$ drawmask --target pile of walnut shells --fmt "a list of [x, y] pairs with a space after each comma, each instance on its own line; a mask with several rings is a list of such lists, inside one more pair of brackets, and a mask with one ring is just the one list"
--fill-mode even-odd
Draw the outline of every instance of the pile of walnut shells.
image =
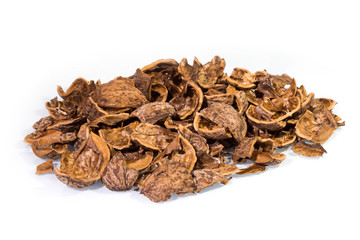
[[[25, 137], [25, 142], [30, 144], [35, 155], [41, 158], [50, 159], [37, 167], [37, 175], [54, 171], [57, 178], [62, 182], [72, 187], [79, 188], [87, 187], [100, 180], [109, 189], [115, 191], [124, 191], [137, 187], [146, 197], [155, 202], [167, 201], [175, 193], [179, 195], [198, 192], [218, 182], [225, 184], [230, 180], [229, 175], [254, 173], [264, 171], [266, 166], [280, 164], [286, 157], [283, 153], [279, 153], [274, 150], [293, 145], [293, 151], [308, 157], [320, 156], [326, 151], [320, 144], [325, 142], [332, 134], [337, 127], [344, 125], [339, 117], [333, 114], [332, 110], [336, 102], [325, 98], [315, 98], [313, 93], [308, 94], [303, 86], [297, 87], [295, 80], [287, 75], [270, 75], [265, 70], [252, 73], [245, 69], [235, 68], [230, 76], [224, 73], [225, 61], [217, 56], [203, 66], [196, 57], [191, 67], [185, 58], [179, 63], [171, 59], [157, 61], [140, 69], [131, 77], [118, 77], [108, 83], [94, 82], [79, 78], [65, 91], [58, 86], [58, 93], [63, 100], [53, 99], [45, 104], [50, 116], [41, 119], [33, 125], [35, 131]], [[59, 169], [53, 167], [53, 159], [61, 159]], [[250, 166], [240, 167], [249, 160], [253, 162]]]

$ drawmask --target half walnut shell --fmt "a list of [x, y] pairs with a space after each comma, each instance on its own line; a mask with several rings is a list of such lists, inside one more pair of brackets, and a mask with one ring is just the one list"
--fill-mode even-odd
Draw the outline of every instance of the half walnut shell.
[[120, 150], [128, 148], [132, 145], [131, 140], [131, 134], [135, 128], [136, 128], [139, 123], [137, 122], [133, 122], [128, 125], [124, 127], [108, 129], [100, 129], [99, 132], [100, 137], [107, 143], [109, 147], [118, 150]]
[[154, 125], [146, 123], [141, 123], [132, 131], [131, 136], [132, 141], [145, 148], [160, 151], [165, 149], [169, 143], [173, 141], [176, 138], [177, 134], [172, 132], [169, 130], [157, 125]]
[[336, 121], [330, 111], [325, 107], [323, 106], [317, 109], [312, 112], [308, 110], [303, 114], [297, 123], [295, 127], [295, 131], [298, 136], [302, 138], [306, 139], [315, 143], [324, 143], [331, 136], [334, 131], [338, 126]]
[[54, 169], [56, 177], [62, 182], [67, 185], [72, 187], [79, 188], [84, 188], [96, 183], [101, 177], [105, 168], [110, 160], [110, 152], [106, 144], [100, 137], [93, 133], [90, 133], [90, 136], [80, 149], [76, 152], [67, 151], [64, 153], [62, 155], [60, 166], [60, 170], [56, 168]]
[[112, 81], [108, 83], [103, 84], [96, 89], [92, 95], [92, 99], [101, 107], [108, 108], [113, 108], [117, 109], [126, 108], [136, 108], [148, 102], [146, 97], [140, 90], [136, 88], [133, 81], [119, 80], [115, 80], [117, 81]]
[[245, 119], [231, 106], [227, 104], [219, 103], [214, 103], [200, 111], [200, 114], [210, 121], [223, 128], [227, 129], [232, 135], [237, 142], [239, 142], [245, 137], [247, 130], [247, 125]]
[[296, 112], [300, 109], [301, 105], [299, 98], [295, 97], [294, 98], [290, 98], [283, 102], [286, 103], [288, 109], [277, 112], [272, 111], [267, 107], [261, 104], [257, 106], [252, 105], [247, 109], [246, 114], [250, 123], [263, 130], [277, 131], [282, 129], [287, 125], [285, 119], [292, 116]]

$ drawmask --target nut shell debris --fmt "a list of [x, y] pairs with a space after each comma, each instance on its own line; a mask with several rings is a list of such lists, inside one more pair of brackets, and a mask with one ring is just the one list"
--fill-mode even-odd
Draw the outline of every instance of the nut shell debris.
[[286, 155], [277, 149], [291, 148], [296, 153], [308, 157], [318, 157], [327, 152], [321, 144], [328, 140], [337, 128], [345, 125], [341, 118], [332, 112], [337, 102], [328, 98], [317, 98], [314, 93], [308, 93], [303, 85], [298, 86], [295, 79], [285, 74], [273, 75], [264, 70], [253, 73], [243, 68], [234, 68], [229, 76], [225, 71], [225, 59], [216, 56], [205, 65], [195, 58], [191, 66], [185, 57], [179, 63], [172, 59], [161, 59], [136, 70], [132, 76], [126, 77], [119, 76], [106, 83], [78, 78], [65, 90], [58, 85], [57, 91], [59, 96], [49, 100], [45, 105], [49, 115], [42, 118], [33, 125], [34, 131], [25, 137], [25, 142], [30, 145], [35, 155], [43, 159], [50, 159], [37, 166], [36, 174], [53, 173], [61, 182], [73, 188], [85, 188], [100, 181], [111, 191], [128, 191], [134, 188], [141, 189], [140, 193], [154, 202], [163, 202], [169, 200], [173, 194], [181, 195], [198, 193], [215, 184], [227, 184], [233, 174], [246, 175], [263, 172], [270, 166], [279, 164], [286, 159]]

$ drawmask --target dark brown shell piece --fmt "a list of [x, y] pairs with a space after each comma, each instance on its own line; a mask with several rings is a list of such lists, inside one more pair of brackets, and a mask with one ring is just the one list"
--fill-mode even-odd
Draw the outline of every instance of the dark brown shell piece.
[[197, 82], [201, 87], [206, 88], [212, 88], [216, 83], [219, 78], [223, 76], [224, 72], [225, 64], [225, 60], [220, 58], [219, 56], [215, 56], [210, 62], [201, 67], [199, 72], [197, 76]]
[[73, 141], [77, 138], [75, 133], [63, 133], [59, 131], [54, 130], [50, 130], [42, 131], [38, 130], [26, 136], [24, 141], [31, 146], [34, 153], [37, 157], [45, 159], [50, 158], [54, 159], [58, 159], [60, 156], [67, 148], [65, 144]]
[[64, 133], [75, 132], [77, 132], [81, 126], [86, 120], [84, 117], [77, 117], [79, 118], [74, 118], [66, 120], [62, 120], [54, 122], [54, 124], [46, 128], [49, 130], [55, 130], [60, 131]]
[[82, 110], [84, 114], [90, 122], [94, 125], [101, 123], [112, 126], [118, 124], [118, 123], [128, 119], [129, 117], [129, 113], [122, 112], [116, 113], [117, 112], [111, 113], [102, 108], [90, 97], [85, 102], [83, 106], [83, 110]]
[[146, 73], [148, 73], [154, 71], [158, 71], [163, 70], [170, 67], [178, 67], [178, 62], [173, 59], [160, 59], [148, 65], [144, 66], [141, 70]]
[[233, 153], [232, 158], [233, 161], [237, 161], [242, 158], [250, 158], [252, 155], [254, 151], [254, 147], [257, 140], [256, 136], [251, 138], [248, 138], [241, 141], [240, 142], [236, 147]]
[[130, 114], [130, 117], [137, 117], [142, 122], [147, 123], [154, 124], [160, 120], [164, 120], [167, 118], [176, 114], [175, 108], [170, 104], [166, 102], [154, 102], [146, 104], [145, 104], [138, 108]]
[[146, 96], [129, 81], [121, 80], [118, 80], [103, 84], [96, 89], [92, 95], [92, 99], [101, 107], [110, 108], [136, 108], [148, 102]]
[[167, 162], [179, 162], [181, 163], [191, 171], [194, 167], [196, 163], [197, 159], [196, 152], [194, 148], [191, 143], [187, 140], [180, 134], [166, 147], [166, 149], [158, 155], [156, 157], [154, 160], [154, 165], [161, 165]]
[[229, 180], [225, 177], [219, 173], [210, 169], [198, 169], [200, 170], [195, 170], [193, 171], [193, 175], [195, 180], [196, 186], [196, 192], [199, 192], [206, 188], [211, 186], [218, 182], [220, 182], [225, 185], [226, 184], [227, 184]]
[[108, 129], [100, 129], [99, 132], [100, 137], [108, 144], [108, 146], [117, 150], [121, 150], [127, 148], [128, 148], [132, 145], [131, 140], [131, 134], [138, 124], [138, 122], [134, 122], [124, 127]]
[[149, 99], [150, 90], [151, 78], [141, 70], [139, 69], [137, 69], [134, 75], [130, 76], [129, 78], [133, 80], [134, 80], [135, 87], [138, 89]]
[[219, 94], [217, 95], [205, 95], [206, 102], [210, 105], [210, 104], [215, 103], [223, 103], [227, 104], [232, 105], [232, 104], [234, 100], [234, 95], [230, 94]]
[[252, 157], [250, 159], [254, 162], [259, 164], [268, 165], [275, 165], [280, 164], [284, 159], [285, 161], [286, 155], [282, 153], [265, 152], [257, 150], [254, 150]]
[[177, 134], [172, 132], [169, 130], [157, 125], [153, 125], [148, 123], [140, 123], [134, 130], [131, 135], [131, 139], [136, 143], [146, 148], [159, 151], [164, 150], [170, 142], [174, 140], [177, 135]]
[[331, 111], [335, 106], [337, 103], [337, 102], [331, 99], [325, 98], [315, 98], [311, 103], [311, 107], [315, 109], [316, 108], [323, 106], [327, 108], [327, 109]]
[[139, 152], [131, 153], [124, 153], [125, 160], [126, 160], [124, 164], [126, 167], [131, 168], [138, 170], [142, 170], [149, 166], [151, 163], [153, 159], [154, 153], [151, 151], [137, 151]]
[[198, 157], [204, 154], [210, 153], [209, 152], [209, 147], [205, 138], [193, 132], [187, 128], [181, 125], [179, 125], [178, 130], [179, 128], [179, 133], [187, 140], [189, 141], [196, 151], [196, 154]]
[[226, 104], [220, 103], [214, 103], [199, 112], [206, 118], [215, 123], [219, 126], [229, 129], [229, 130], [236, 141], [239, 142], [245, 137], [247, 130], [247, 125], [245, 119], [231, 106]]
[[161, 202], [166, 201], [170, 199], [173, 193], [180, 195], [188, 193], [194, 193], [196, 189], [195, 183], [193, 178], [188, 169], [181, 163], [177, 162], [173, 162], [161, 166], [154, 171], [147, 179], [144, 184], [144, 187], [141, 192], [153, 202]]
[[245, 92], [243, 91], [236, 91], [234, 94], [237, 107], [238, 110], [240, 115], [244, 115], [244, 114], [247, 109], [249, 105], [249, 102]]
[[77, 78], [71, 85], [67, 90], [65, 93], [62, 87], [58, 86], [57, 90], [60, 97], [65, 100], [74, 104], [78, 106], [80, 106], [86, 97], [88, 97], [91, 91], [90, 85], [88, 81], [82, 78]]
[[180, 118], [180, 119], [184, 119], [191, 115], [195, 112], [199, 111], [203, 103], [203, 93], [201, 89], [197, 84], [192, 81], [189, 80], [182, 91], [169, 102], [175, 107], [177, 114]]
[[224, 149], [224, 145], [220, 143], [217, 141], [211, 144], [209, 144], [210, 151], [210, 155], [212, 156], [221, 155], [221, 154]]
[[199, 156], [195, 166], [196, 169], [214, 169], [218, 168], [223, 165], [222, 156], [220, 155], [219, 157], [215, 156], [211, 156], [210, 154], [204, 154], [200, 156]]
[[221, 140], [224, 139], [231, 138], [232, 136], [230, 132], [227, 128], [218, 126], [217, 124], [205, 118], [202, 114], [197, 112], [195, 115], [193, 124], [195, 131], [205, 138]]
[[283, 134], [278, 136], [279, 137], [274, 138], [274, 146], [278, 148], [286, 147], [295, 142], [296, 138], [296, 135], [292, 133], [287, 132], [283, 132]]
[[105, 169], [103, 173], [101, 178], [102, 182], [109, 190], [116, 191], [126, 191], [131, 189], [138, 177], [139, 173], [136, 169], [130, 168], [125, 166], [125, 162], [123, 154], [119, 151], [111, 160]]
[[295, 131], [298, 136], [302, 138], [306, 139], [315, 143], [324, 143], [331, 136], [334, 131], [338, 126], [334, 118], [328, 109], [323, 106], [317, 109], [312, 112], [308, 110], [303, 114], [297, 123], [295, 127]]
[[179, 126], [181, 125], [187, 128], [191, 128], [193, 125], [193, 119], [175, 120], [173, 118], [169, 117], [164, 121], [164, 124], [167, 129], [171, 129], [178, 130]]
[[152, 102], [166, 102], [168, 95], [168, 90], [164, 84], [160, 83], [157, 83], [155, 82], [150, 85], [150, 91], [149, 100]]
[[47, 116], [49, 117], [44, 117], [42, 118], [33, 125], [33, 127], [35, 130], [39, 130], [43, 131], [44, 130], [48, 127], [52, 125], [53, 125], [54, 121], [54, 120], [52, 116]]
[[317, 143], [315, 144], [310, 144], [303, 142], [305, 141], [300, 141], [300, 142], [295, 144], [292, 149], [295, 153], [300, 154], [307, 157], [318, 157], [323, 155], [326, 151], [321, 145]]
[[56, 177], [62, 182], [72, 187], [79, 188], [83, 188], [91, 185], [95, 183], [100, 179], [102, 174], [110, 159], [110, 152], [106, 144], [100, 137], [91, 132], [89, 138], [77, 152], [65, 151], [62, 155], [60, 167], [60, 170], [56, 168], [54, 169]]
[[[70, 119], [76, 115], [77, 111], [75, 103], [74, 103], [70, 101], [58, 101], [57, 97], [55, 97], [55, 98], [46, 103], [45, 106], [52, 117], [57, 120], [65, 120]], [[85, 97], [80, 100], [82, 104]]]
[[258, 81], [256, 77], [256, 74], [251, 74], [251, 72], [246, 69], [240, 68], [235, 68], [229, 78], [228, 76], [227, 79], [228, 83], [232, 85], [241, 89], [250, 89], [256, 87], [255, 83]]

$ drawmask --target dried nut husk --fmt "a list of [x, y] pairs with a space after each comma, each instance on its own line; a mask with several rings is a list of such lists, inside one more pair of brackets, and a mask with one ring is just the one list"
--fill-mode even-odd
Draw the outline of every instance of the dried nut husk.
[[284, 159], [285, 161], [286, 155], [282, 153], [267, 152], [263, 152], [255, 149], [251, 158], [250, 159], [254, 162], [259, 164], [268, 165], [275, 165], [280, 164]]
[[94, 98], [88, 97], [84, 102], [82, 109], [82, 111], [89, 121], [92, 122], [99, 118], [100, 118], [107, 115], [108, 113], [103, 109], [99, 107], [97, 103], [92, 99]]
[[245, 69], [241, 68], [234, 68], [234, 69], [231, 75], [226, 79], [228, 82], [230, 84], [241, 89], [250, 89], [256, 87], [255, 83], [258, 81], [255, 74], [251, 74], [251, 72]]
[[53, 125], [55, 120], [54, 119], [52, 116], [47, 116], [42, 118], [34, 124], [33, 123], [33, 128], [36, 130], [44, 131], [45, 130], [50, 126]]
[[176, 129], [176, 131], [179, 127], [181, 125], [187, 128], [192, 128], [193, 124], [193, 119], [175, 120], [171, 117], [168, 117], [164, 122], [164, 126], [168, 129]]
[[218, 56], [215, 56], [211, 61], [203, 66], [199, 65], [201, 66], [196, 79], [198, 84], [203, 88], [211, 88], [216, 84], [218, 79], [224, 75], [225, 62], [226, 61]]
[[273, 98], [271, 99], [286, 98], [295, 97], [297, 90], [296, 81], [292, 78], [287, 75], [288, 74], [285, 74], [281, 75], [271, 75], [263, 77], [259, 79], [259, 83], [257, 87], [257, 90], [263, 94], [263, 98]]
[[206, 101], [209, 105], [213, 103], [224, 103], [230, 105], [234, 102], [234, 96], [233, 94], [221, 93], [220, 94], [214, 95], [206, 95], [204, 96], [206, 100]]
[[155, 159], [154, 160], [153, 165], [157, 166], [158, 165], [162, 165], [166, 163], [175, 162], [179, 162], [183, 164], [190, 171], [192, 171], [196, 163], [197, 159], [196, 152], [194, 148], [189, 141], [184, 138], [180, 133], [164, 150], [164, 151], [157, 155]]
[[262, 172], [266, 170], [266, 166], [258, 164], [253, 164], [248, 167], [243, 169], [239, 169], [241, 170], [236, 174], [244, 175], [243, 174], [255, 173]]
[[229, 129], [229, 130], [236, 141], [239, 142], [245, 137], [247, 130], [247, 125], [245, 119], [231, 106], [226, 104], [220, 103], [214, 103], [200, 111], [203, 116], [216, 124], [221, 127]]
[[210, 155], [212, 156], [221, 155], [221, 154], [224, 149], [224, 145], [223, 145], [217, 141], [215, 143], [209, 144], [210, 151]]
[[237, 91], [235, 87], [228, 85], [226, 88], [226, 92], [220, 91], [217, 90], [212, 88], [207, 91], [204, 96], [208, 105], [212, 104], [213, 103], [224, 103], [230, 105], [232, 105], [235, 97], [236, 101], [239, 110], [245, 107], [245, 111], [247, 107], [243, 106], [243, 104], [248, 103], [245, 93], [245, 92], [241, 91]]
[[218, 168], [213, 169], [213, 171], [215, 171], [222, 175], [223, 176], [227, 176], [239, 173], [240, 169], [234, 164], [229, 164], [222, 166]]
[[169, 130], [157, 125], [153, 125], [148, 123], [141, 123], [132, 131], [131, 136], [132, 141], [146, 148], [159, 151], [164, 150], [170, 142], [174, 140], [176, 138], [177, 134], [172, 132]]
[[209, 155], [211, 154], [202, 154], [204, 155], [199, 156], [197, 160], [196, 164], [194, 168], [197, 169], [215, 169], [220, 167], [223, 166], [222, 156], [220, 154], [220, 157], [214, 156]]
[[166, 102], [154, 102], [146, 104], [145, 104], [138, 108], [130, 114], [130, 117], [137, 117], [142, 122], [147, 123], [154, 124], [161, 120], [165, 120], [167, 118], [176, 114], [175, 108], [170, 104]]
[[223, 84], [222, 78], [224, 77], [225, 60], [217, 56], [215, 56], [212, 60], [204, 65], [201, 64], [199, 60], [195, 57], [193, 62], [193, 66], [190, 66], [187, 62], [186, 58], [182, 60], [178, 67], [178, 71], [183, 79], [187, 81], [191, 80], [196, 82], [198, 84], [203, 88], [207, 89], [216, 88]]
[[183, 195], [187, 193], [194, 193], [196, 189], [195, 183], [193, 178], [188, 169], [182, 163], [176, 162], [172, 162], [163, 165], [159, 167], [147, 178], [141, 191], [144, 195], [154, 202], [161, 202], [166, 201], [170, 199], [173, 193], [180, 195]]
[[255, 144], [257, 140], [256, 136], [251, 138], [243, 139], [235, 148], [232, 158], [233, 161], [237, 161], [242, 158], [249, 158], [252, 156], [254, 149]]
[[205, 118], [202, 114], [197, 112], [195, 115], [193, 124], [195, 131], [205, 138], [222, 140], [223, 139], [231, 138], [232, 136], [230, 132], [227, 128], [218, 126], [217, 124]]
[[58, 159], [60, 156], [67, 148], [65, 144], [73, 141], [77, 138], [75, 133], [63, 133], [59, 131], [54, 130], [50, 130], [42, 131], [38, 130], [26, 136], [24, 141], [31, 146], [34, 153], [37, 157], [45, 159], [51, 158], [54, 159]]
[[53, 167], [53, 160], [51, 159], [37, 166], [36, 171], [35, 175], [36, 174], [38, 175], [41, 174], [50, 173], [52, 172], [54, 168]]
[[66, 151], [62, 155], [60, 167], [60, 170], [56, 168], [54, 169], [56, 177], [62, 182], [67, 185], [73, 187], [78, 188], [82, 188], [87, 187], [96, 183], [101, 177], [110, 159], [110, 152], [106, 144], [100, 137], [93, 133], [90, 133], [89, 139], [85, 142], [82, 148], [77, 152]]
[[151, 83], [150, 87], [150, 91], [149, 100], [152, 102], [166, 102], [168, 95], [168, 90], [164, 84], [160, 83], [159, 83], [153, 82], [155, 83]]
[[65, 93], [62, 87], [58, 86], [57, 90], [60, 97], [65, 100], [79, 106], [82, 104], [86, 97], [88, 97], [91, 92], [92, 88], [92, 87], [88, 81], [82, 78], [77, 78], [71, 85], [67, 90]]
[[175, 107], [177, 114], [180, 118], [180, 119], [184, 119], [188, 117], [199, 110], [201, 108], [203, 101], [203, 93], [200, 87], [194, 82], [190, 80], [189, 80], [182, 91], [169, 102]]
[[266, 130], [275, 131], [283, 129], [286, 125], [285, 119], [292, 116], [292, 115], [300, 109], [301, 104], [299, 98], [296, 97], [288, 100], [290, 106], [292, 107], [285, 112], [287, 113], [281, 114], [277, 114], [274, 112], [269, 111], [269, 110], [264, 107], [259, 106], [261, 105], [256, 106], [252, 105], [247, 109], [246, 114], [250, 123], [261, 129]]
[[256, 163], [264, 165], [276, 165], [281, 163], [286, 157], [286, 155], [282, 153], [275, 153], [274, 140], [270, 139], [271, 138], [266, 139], [258, 137], [254, 147], [254, 150], [250, 159], [251, 160]]
[[57, 120], [65, 120], [70, 119], [76, 115], [77, 111], [76, 106], [73, 102], [69, 101], [58, 101], [57, 97], [55, 97], [55, 98], [46, 103], [45, 106], [52, 117]]
[[275, 138], [274, 139], [274, 145], [277, 149], [278, 148], [286, 147], [295, 142], [296, 138], [296, 135], [294, 133], [288, 132], [283, 132], [283, 134]]
[[99, 132], [100, 137], [107, 143], [110, 148], [113, 148], [117, 150], [120, 150], [128, 148], [132, 145], [131, 140], [131, 134], [135, 128], [136, 128], [139, 123], [137, 122], [133, 122], [128, 125], [124, 127], [107, 129], [100, 129]]
[[301, 141], [297, 143], [296, 143], [292, 149], [295, 153], [300, 154], [304, 156], [311, 157], [315, 157], [322, 156], [326, 151], [321, 145], [317, 143], [315, 144], [310, 144], [303, 142], [305, 141]]
[[331, 99], [325, 98], [315, 98], [311, 103], [311, 107], [315, 109], [316, 108], [318, 108], [322, 106], [326, 107], [327, 109], [331, 111], [335, 106], [337, 103], [337, 102]]
[[138, 89], [149, 99], [150, 90], [151, 78], [140, 69], [137, 69], [134, 75], [130, 76], [129, 78], [132, 80], [134, 80], [135, 87]]
[[194, 61], [193, 66], [189, 65], [187, 59], [185, 58], [182, 59], [178, 66], [178, 71], [183, 79], [187, 81], [196, 79], [198, 73], [201, 65], [197, 58], [195, 57]]
[[249, 105], [248, 99], [245, 92], [243, 91], [238, 91], [234, 93], [236, 104], [240, 115], [244, 115]]
[[138, 151], [138, 152], [130, 154], [128, 153], [124, 153], [124, 156], [126, 161], [124, 162], [124, 166], [138, 170], [142, 170], [149, 166], [151, 163], [153, 159], [154, 154], [152, 151], [148, 151], [142, 152], [144, 151]]
[[112, 81], [108, 83], [103, 84], [96, 89], [92, 95], [92, 98], [96, 104], [97, 103], [99, 107], [112, 108], [136, 108], [148, 102], [146, 97], [140, 90], [135, 87], [134, 83], [131, 84], [132, 81], [120, 80], [115, 80], [117, 81]]
[[258, 97], [258, 91], [255, 89], [248, 89], [243, 91], [245, 92], [248, 102], [249, 102], [254, 105], [256, 106], [259, 105], [259, 104], [262, 100], [262, 98]]
[[88, 120], [94, 125], [101, 123], [112, 126], [117, 124], [120, 122], [127, 120], [129, 117], [129, 113], [122, 112], [118, 112], [114, 111], [113, 113], [110, 113], [104, 109], [98, 106], [98, 105], [91, 97], [86, 99], [83, 106], [83, 111]]
[[49, 130], [55, 130], [60, 131], [64, 133], [75, 132], [77, 132], [83, 123], [84, 124], [86, 121], [87, 120], [83, 117], [77, 117], [79, 118], [75, 118], [66, 120], [55, 121], [54, 124], [46, 128]]
[[192, 174], [193, 174], [195, 180], [196, 188], [196, 192], [199, 192], [206, 188], [211, 186], [218, 182], [220, 182], [225, 185], [226, 184], [227, 184], [229, 180], [225, 177], [223, 176], [219, 173], [210, 169], [201, 169], [197, 170], [194, 170]]
[[298, 136], [307, 140], [311, 141], [315, 143], [324, 143], [332, 134], [337, 127], [337, 123], [328, 109], [323, 106], [318, 109], [316, 109], [312, 112], [308, 110], [303, 114], [297, 123], [295, 127], [295, 131]]
[[139, 175], [138, 170], [125, 166], [125, 160], [123, 154], [119, 151], [111, 160], [105, 169], [103, 173], [101, 178], [102, 182], [109, 190], [114, 191], [126, 191], [131, 189], [137, 179]]
[[208, 154], [209, 152], [209, 147], [206, 139], [198, 134], [194, 133], [190, 130], [182, 125], [179, 125], [178, 129], [180, 134], [187, 140], [188, 140], [191, 145], [193, 146], [196, 151], [196, 154], [198, 157], [204, 154]]
[[173, 59], [160, 59], [148, 65], [144, 66], [141, 70], [145, 73], [149, 73], [155, 71], [160, 71], [170, 67], [173, 68], [173, 67], [177, 68], [179, 64]]
[[100, 123], [105, 124], [111, 126], [113, 126], [119, 124], [119, 123], [124, 121], [128, 119], [129, 117], [129, 113], [120, 113], [116, 114], [110, 114], [102, 116], [98, 118], [92, 122], [90, 122], [94, 125], [96, 125]]
[[297, 112], [298, 116], [299, 114], [303, 114], [306, 110], [308, 110], [312, 103], [314, 99], [315, 94], [313, 93], [307, 94], [307, 93], [303, 85], [302, 85], [297, 89], [296, 96], [300, 98], [301, 103], [301, 107], [299, 111]]

